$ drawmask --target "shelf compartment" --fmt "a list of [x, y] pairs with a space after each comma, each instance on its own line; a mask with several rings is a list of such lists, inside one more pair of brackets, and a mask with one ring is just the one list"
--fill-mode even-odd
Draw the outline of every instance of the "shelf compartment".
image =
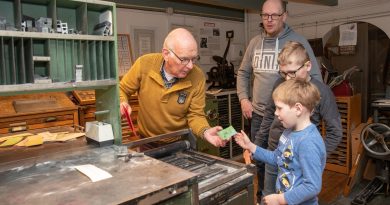
[[32, 53], [28, 56], [32, 58], [33, 68], [33, 81], [29, 81], [34, 83], [36, 78], [46, 78], [51, 79], [50, 74], [50, 61], [51, 59], [49, 53], [49, 44], [50, 40], [33, 39], [32, 52]]
[[111, 6], [107, 5], [92, 4], [88, 4], [87, 7], [87, 16], [88, 22], [87, 20], [88, 30], [88, 34], [93, 34], [95, 25], [99, 24], [100, 22], [99, 17], [100, 19], [100, 15], [108, 10], [113, 14], [113, 10]]
[[96, 59], [97, 78], [98, 79], [102, 79], [106, 78], [105, 74], [104, 73], [103, 60], [102, 55], [103, 57], [103, 46], [101, 41], [96, 41], [96, 47], [95, 49], [97, 58]]
[[44, 0], [28, 1], [24, 0], [22, 1], [21, 2], [21, 14], [23, 18], [23, 14], [24, 15], [37, 19], [41, 17], [50, 18], [52, 18], [52, 16], [49, 16], [49, 13], [52, 13], [48, 10], [52, 9], [48, 5], [50, 1], [50, 0]]
[[108, 56], [109, 56], [109, 59], [106, 60], [109, 61], [110, 61], [110, 67], [108, 68], [110, 72], [110, 74], [109, 78], [116, 78], [118, 75], [118, 71], [116, 61], [117, 57], [117, 45], [112, 41], [108, 42], [107, 43], [109, 47], [109, 55], [105, 54], [107, 55], [104, 55], [108, 58]]
[[17, 84], [16, 70], [15, 59], [15, 53], [14, 38], [12, 37], [8, 38], [3, 38], [3, 42], [4, 60], [6, 74], [5, 79], [5, 84]]
[[94, 41], [90, 41], [89, 43], [88, 41], [88, 45], [89, 63], [89, 67], [86, 68], [89, 70], [90, 75], [90, 79], [87, 80], [97, 80], [97, 74], [96, 57], [96, 42]]
[[34, 69], [33, 54], [34, 56], [33, 47], [33, 40], [28, 38], [23, 40], [24, 48], [24, 58], [26, 74], [26, 83], [32, 83], [34, 80]]
[[27, 83], [26, 78], [26, 70], [25, 63], [24, 48], [23, 39], [19, 38], [17, 38], [14, 40], [15, 46], [15, 66], [17, 74], [16, 76], [17, 78], [17, 84], [22, 84]]
[[87, 20], [86, 15], [86, 3], [77, 2], [65, 1], [57, 1], [56, 5], [57, 7], [57, 11], [56, 9], [57, 14], [56, 19], [57, 20], [61, 21], [63, 23], [67, 23], [68, 29], [74, 29], [77, 31], [81, 32], [81, 34], [87, 34], [86, 23]]
[[4, 85], [7, 84], [6, 71], [7, 71], [5, 65], [6, 58], [5, 57], [5, 51], [4, 38], [2, 37], [0, 37], [0, 85]]
[[0, 13], [2, 17], [5, 17], [6, 19], [7, 24], [9, 24], [13, 26], [16, 26], [16, 18], [18, 18], [14, 15], [18, 13], [15, 9], [17, 8], [15, 1], [7, 0], [5, 1], [1, 1], [0, 9]]

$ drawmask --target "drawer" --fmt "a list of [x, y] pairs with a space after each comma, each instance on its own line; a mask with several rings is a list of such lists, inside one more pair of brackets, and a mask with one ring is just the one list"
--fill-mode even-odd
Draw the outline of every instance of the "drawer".
[[65, 93], [57, 92], [51, 93], [42, 93], [21, 95], [1, 97], [0, 100], [0, 123], [0, 134], [4, 134], [45, 128], [49, 128], [63, 126], [75, 126], [79, 124], [77, 105], [76, 107]]
[[52, 112], [48, 113], [17, 116], [5, 118], [0, 119], [0, 134], [12, 133], [21, 131], [25, 131], [52, 127], [63, 126], [71, 126], [78, 125], [78, 113], [76, 109], [72, 111]]

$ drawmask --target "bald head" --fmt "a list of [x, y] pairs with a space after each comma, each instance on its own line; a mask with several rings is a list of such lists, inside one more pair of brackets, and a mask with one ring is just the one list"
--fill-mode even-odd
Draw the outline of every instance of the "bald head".
[[266, 0], [263, 4], [263, 9], [268, 7], [277, 7], [279, 9], [279, 13], [285, 12], [286, 10], [286, 3], [282, 0]]
[[164, 43], [163, 48], [168, 49], [189, 49], [191, 50], [196, 49], [197, 51], [197, 43], [195, 39], [191, 33], [187, 30], [183, 28], [178, 28], [173, 30], [169, 33], [165, 39]]

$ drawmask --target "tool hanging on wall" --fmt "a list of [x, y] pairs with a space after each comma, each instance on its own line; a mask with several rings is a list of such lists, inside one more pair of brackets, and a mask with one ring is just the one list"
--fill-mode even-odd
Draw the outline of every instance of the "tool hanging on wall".
[[353, 87], [351, 83], [350, 84], [350, 79], [353, 73], [358, 72], [362, 72], [362, 70], [358, 69], [357, 66], [354, 66], [344, 71], [343, 74], [336, 77], [329, 83], [329, 86], [332, 90], [336, 97], [337, 96], [352, 96], [353, 94]]
[[208, 89], [215, 88], [235, 88], [236, 86], [236, 79], [234, 71], [234, 65], [230, 62], [229, 64], [226, 58], [227, 54], [229, 50], [231, 40], [234, 36], [234, 31], [232, 30], [226, 32], [226, 38], [228, 39], [228, 43], [224, 53], [223, 57], [217, 56], [212, 56], [213, 60], [217, 62], [217, 66], [216, 67], [212, 67], [208, 73], [207, 71], [208, 78], [207, 83], [211, 83], [211, 84], [208, 88]]

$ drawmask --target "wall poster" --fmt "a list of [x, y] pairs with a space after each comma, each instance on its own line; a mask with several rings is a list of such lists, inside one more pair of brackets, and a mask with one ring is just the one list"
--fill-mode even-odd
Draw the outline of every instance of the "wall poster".
[[118, 46], [118, 58], [119, 72], [119, 76], [123, 76], [130, 68], [134, 62], [133, 55], [131, 47], [130, 39], [128, 34], [117, 34]]
[[154, 30], [144, 29], [134, 29], [135, 49], [135, 57], [137, 58], [145, 54], [155, 52], [155, 37]]

